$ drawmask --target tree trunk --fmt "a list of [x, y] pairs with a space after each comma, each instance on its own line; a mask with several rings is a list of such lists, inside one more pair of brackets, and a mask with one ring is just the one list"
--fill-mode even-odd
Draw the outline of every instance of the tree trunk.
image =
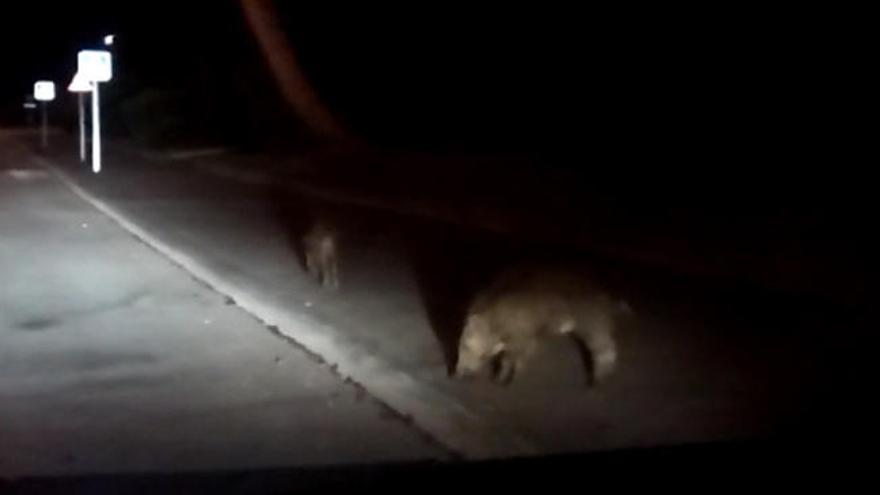
[[300, 66], [295, 52], [279, 23], [278, 16], [272, 0], [240, 0], [243, 11], [248, 24], [262, 50], [271, 72], [286, 102], [291, 105], [301, 119], [319, 137], [333, 141], [348, 141], [347, 133], [323, 103], [307, 78]]

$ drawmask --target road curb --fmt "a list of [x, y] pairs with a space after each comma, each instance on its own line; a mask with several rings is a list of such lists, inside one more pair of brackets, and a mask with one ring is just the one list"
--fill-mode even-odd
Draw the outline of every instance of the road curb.
[[69, 175], [43, 156], [30, 154], [33, 160], [48, 170], [74, 193], [139, 240], [161, 254], [194, 278], [219, 293], [234, 299], [238, 306], [271, 329], [275, 329], [303, 350], [326, 364], [343, 379], [360, 386], [378, 401], [392, 410], [447, 450], [453, 458], [477, 460], [505, 457], [527, 456], [540, 452], [530, 440], [515, 432], [505, 431], [467, 408], [458, 401], [419, 381], [410, 375], [351, 345], [347, 345], [341, 332], [306, 315], [273, 305], [262, 300], [189, 254], [165, 242], [139, 226], [134, 219], [88, 192]]

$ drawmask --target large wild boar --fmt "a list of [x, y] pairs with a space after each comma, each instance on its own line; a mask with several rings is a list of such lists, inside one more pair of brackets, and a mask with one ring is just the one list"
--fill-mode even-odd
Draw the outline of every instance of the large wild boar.
[[614, 336], [615, 324], [619, 316], [630, 311], [626, 303], [614, 299], [588, 278], [557, 269], [520, 268], [506, 271], [489, 287], [475, 297], [467, 313], [463, 332], [460, 338], [456, 377], [472, 376], [490, 368], [496, 381], [505, 384], [509, 383], [534, 353], [542, 338], [557, 336], [572, 336], [587, 352], [590, 381], [596, 385], [611, 374], [619, 358]]

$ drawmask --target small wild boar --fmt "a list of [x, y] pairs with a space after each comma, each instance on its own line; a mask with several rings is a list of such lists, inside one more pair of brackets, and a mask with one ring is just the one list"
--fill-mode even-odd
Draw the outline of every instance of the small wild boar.
[[625, 302], [615, 300], [585, 277], [551, 269], [520, 268], [505, 272], [488, 288], [475, 297], [467, 313], [463, 332], [460, 338], [456, 374], [459, 378], [476, 375], [489, 367], [497, 383], [509, 384], [536, 350], [540, 340], [547, 337], [560, 336], [573, 337], [586, 353], [586, 361], [590, 364], [589, 375], [591, 383], [597, 384], [609, 376], [617, 365], [618, 353], [614, 337], [615, 323], [619, 316], [631, 312]]
[[324, 288], [335, 289], [339, 287], [338, 262], [338, 232], [323, 222], [316, 222], [304, 236], [302, 240], [305, 262], [308, 273], [318, 281]]

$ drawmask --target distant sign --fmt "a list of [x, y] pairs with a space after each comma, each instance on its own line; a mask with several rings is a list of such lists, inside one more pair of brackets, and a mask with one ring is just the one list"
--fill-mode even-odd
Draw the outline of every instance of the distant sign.
[[112, 80], [112, 60], [110, 51], [100, 50], [83, 50], [78, 53], [78, 73], [88, 81], [95, 82], [106, 82]]
[[74, 76], [71, 82], [68, 87], [68, 91], [77, 93], [88, 92], [92, 90], [92, 86], [89, 82], [81, 73], [77, 72]]
[[34, 98], [39, 101], [51, 101], [55, 99], [55, 86], [54, 82], [50, 81], [37, 81], [34, 86]]

